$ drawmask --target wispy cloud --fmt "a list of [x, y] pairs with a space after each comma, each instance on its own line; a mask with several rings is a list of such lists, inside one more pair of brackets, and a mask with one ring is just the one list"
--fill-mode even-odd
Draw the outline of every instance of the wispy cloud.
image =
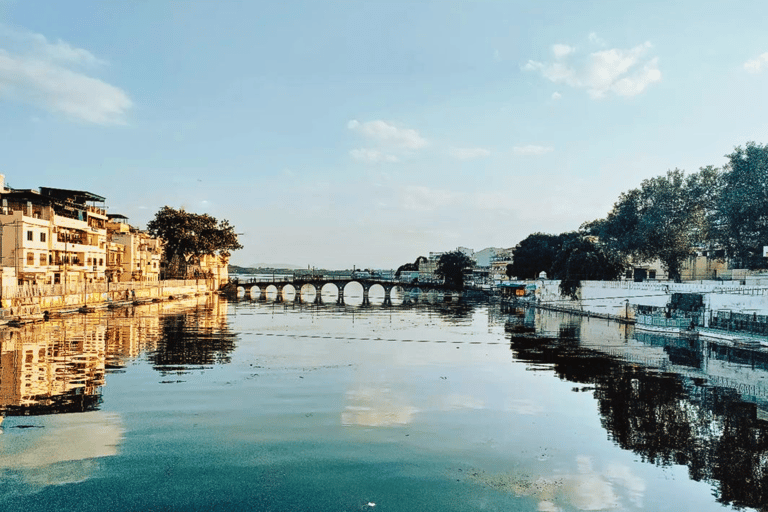
[[354, 160], [371, 164], [376, 163], [395, 163], [400, 161], [401, 157], [406, 156], [426, 146], [428, 142], [414, 129], [400, 127], [392, 123], [381, 120], [362, 122], [355, 120], [350, 120], [347, 124], [348, 129], [361, 135], [375, 147], [353, 149], [349, 153]]
[[[555, 83], [563, 83], [571, 87], [586, 89], [592, 99], [604, 98], [609, 92], [621, 96], [633, 96], [641, 93], [651, 84], [661, 80], [661, 73], [658, 67], [658, 57], [646, 58], [652, 46], [649, 41], [629, 49], [620, 49], [616, 48], [589, 53], [585, 58], [579, 59], [575, 48], [561, 44], [553, 45], [554, 61], [544, 62], [529, 60], [522, 68], [523, 70], [539, 72], [543, 77]], [[590, 34], [590, 41], [594, 43], [601, 41], [594, 34]]]
[[427, 145], [427, 141], [414, 129], [402, 128], [382, 120], [371, 121], [362, 123], [356, 120], [350, 120], [347, 125], [349, 129], [359, 133], [366, 137], [380, 144], [414, 150], [419, 149]]
[[466, 160], [480, 158], [484, 158], [490, 156], [491, 152], [487, 149], [479, 147], [472, 148], [452, 148], [448, 151], [451, 157], [461, 160]]
[[536, 156], [545, 154], [553, 151], [553, 148], [548, 146], [532, 145], [526, 145], [524, 146], [514, 146], [512, 151], [515, 155], [532, 156]]
[[575, 52], [575, 48], [565, 44], [556, 44], [552, 46], [552, 51], [556, 59], [561, 59], [566, 57], [571, 53]]
[[88, 75], [81, 69], [106, 64], [90, 52], [60, 40], [54, 43], [48, 41], [43, 35], [0, 27], [0, 100], [11, 100], [31, 104], [49, 111], [64, 114], [73, 119], [101, 125], [124, 124], [126, 112], [132, 107], [132, 102], [124, 90]]
[[388, 162], [395, 163], [399, 161], [398, 157], [394, 155], [384, 153], [380, 150], [367, 148], [361, 148], [357, 149], [354, 149], [349, 152], [353, 159], [361, 162], [370, 163]]
[[557, 91], [553, 93], [551, 97], [554, 100], [558, 100], [562, 98], [562, 95]]
[[768, 67], [768, 52], [766, 52], [753, 59], [749, 60], [744, 63], [744, 67], [748, 72], [753, 73], [757, 73], [761, 72], [764, 68]]
[[445, 189], [430, 188], [423, 186], [406, 186], [401, 189], [399, 198], [400, 206], [406, 210], [421, 211], [421, 212], [432, 211], [439, 208], [457, 205], [463, 201], [464, 194]]

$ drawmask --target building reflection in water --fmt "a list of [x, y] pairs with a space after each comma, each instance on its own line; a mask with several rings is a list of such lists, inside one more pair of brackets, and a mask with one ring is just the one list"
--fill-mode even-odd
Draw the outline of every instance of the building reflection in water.
[[185, 301], [145, 305], [113, 311], [106, 310], [84, 315], [77, 315], [0, 331], [0, 416], [48, 414], [97, 410], [101, 401], [101, 387], [106, 384], [106, 374], [122, 369], [132, 360], [146, 353], [157, 365], [198, 365], [230, 362], [228, 354], [234, 349], [235, 336], [228, 332], [225, 305], [217, 295]]
[[[546, 365], [562, 379], [581, 384], [573, 390], [592, 392], [598, 401], [602, 424], [611, 439], [623, 448], [638, 454], [647, 462], [659, 465], [687, 465], [691, 479], [712, 483], [718, 502], [733, 506], [763, 509], [768, 500], [768, 391], [759, 384], [768, 381], [768, 354], [763, 350], [748, 349], [693, 340], [637, 333], [626, 338], [626, 328], [615, 323], [592, 319], [576, 319], [566, 315], [537, 311], [536, 326], [540, 335], [510, 334], [511, 348], [518, 359], [539, 367]], [[530, 312], [512, 312], [511, 324], [525, 323], [525, 315]], [[585, 331], [593, 331], [591, 336], [585, 336]]]

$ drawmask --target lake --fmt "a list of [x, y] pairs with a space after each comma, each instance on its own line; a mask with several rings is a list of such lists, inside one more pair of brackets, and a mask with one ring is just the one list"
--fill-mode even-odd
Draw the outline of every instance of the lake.
[[361, 307], [348, 292], [346, 307], [328, 301], [302, 303], [227, 299], [215, 296], [79, 315], [0, 332], [0, 404], [5, 416], [0, 437], [0, 510], [49, 511], [426, 511], [719, 510], [762, 507], [768, 500], [768, 383], [768, 356], [759, 350], [642, 333], [620, 323], [533, 309], [503, 309], [495, 303], [444, 302], [440, 296]]

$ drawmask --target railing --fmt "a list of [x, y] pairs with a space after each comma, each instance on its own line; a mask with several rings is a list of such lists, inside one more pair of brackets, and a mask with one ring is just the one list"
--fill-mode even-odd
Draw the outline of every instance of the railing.
[[709, 325], [712, 328], [729, 331], [751, 333], [764, 335], [768, 333], [768, 316], [764, 315], [736, 313], [725, 311], [717, 311], [712, 314]]
[[378, 283], [387, 283], [418, 286], [443, 285], [445, 281], [437, 279], [423, 280], [421, 279], [415, 282], [409, 279], [401, 279], [381, 277], [357, 277], [346, 275], [340, 275], [332, 276], [283, 274], [268, 277], [241, 279], [236, 276], [230, 276], [229, 281], [234, 284], [242, 285], [274, 283], [290, 283], [295, 281], [304, 282], [321, 281], [325, 282], [340, 281], [350, 281]]
[[684, 329], [690, 326], [692, 319], [690, 318], [667, 318], [662, 316], [650, 315], [636, 315], [636, 324], [648, 325], [656, 327]]
[[12, 299], [56, 296], [116, 292], [153, 288], [170, 288], [190, 286], [208, 283], [204, 279], [197, 280], [186, 280], [138, 281], [103, 283], [73, 283], [49, 285], [30, 285], [2, 287], [2, 299]]

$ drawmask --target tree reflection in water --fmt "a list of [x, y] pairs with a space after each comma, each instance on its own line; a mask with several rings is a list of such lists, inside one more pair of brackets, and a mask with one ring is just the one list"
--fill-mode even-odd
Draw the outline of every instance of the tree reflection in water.
[[156, 349], [149, 354], [149, 360], [157, 371], [183, 371], [192, 366], [200, 366], [218, 364], [227, 364], [231, 362], [231, 354], [234, 350], [237, 338], [236, 334], [228, 331], [226, 323], [218, 322], [211, 323], [210, 316], [194, 312], [162, 317], [160, 328], [161, 336]]
[[[621, 447], [639, 454], [644, 461], [659, 465], [687, 464], [691, 479], [712, 483], [717, 501], [737, 507], [753, 507], [764, 511], [768, 500], [768, 423], [757, 417], [757, 404], [743, 402], [735, 389], [709, 385], [703, 380], [672, 373], [656, 372], [579, 345], [571, 326], [561, 329], [557, 339], [528, 336], [511, 336], [511, 347], [517, 359], [539, 365], [543, 363], [550, 365], [561, 379], [594, 386], [594, 395], [598, 401], [602, 424], [611, 439]], [[671, 351], [678, 357], [683, 356], [678, 348]]]

